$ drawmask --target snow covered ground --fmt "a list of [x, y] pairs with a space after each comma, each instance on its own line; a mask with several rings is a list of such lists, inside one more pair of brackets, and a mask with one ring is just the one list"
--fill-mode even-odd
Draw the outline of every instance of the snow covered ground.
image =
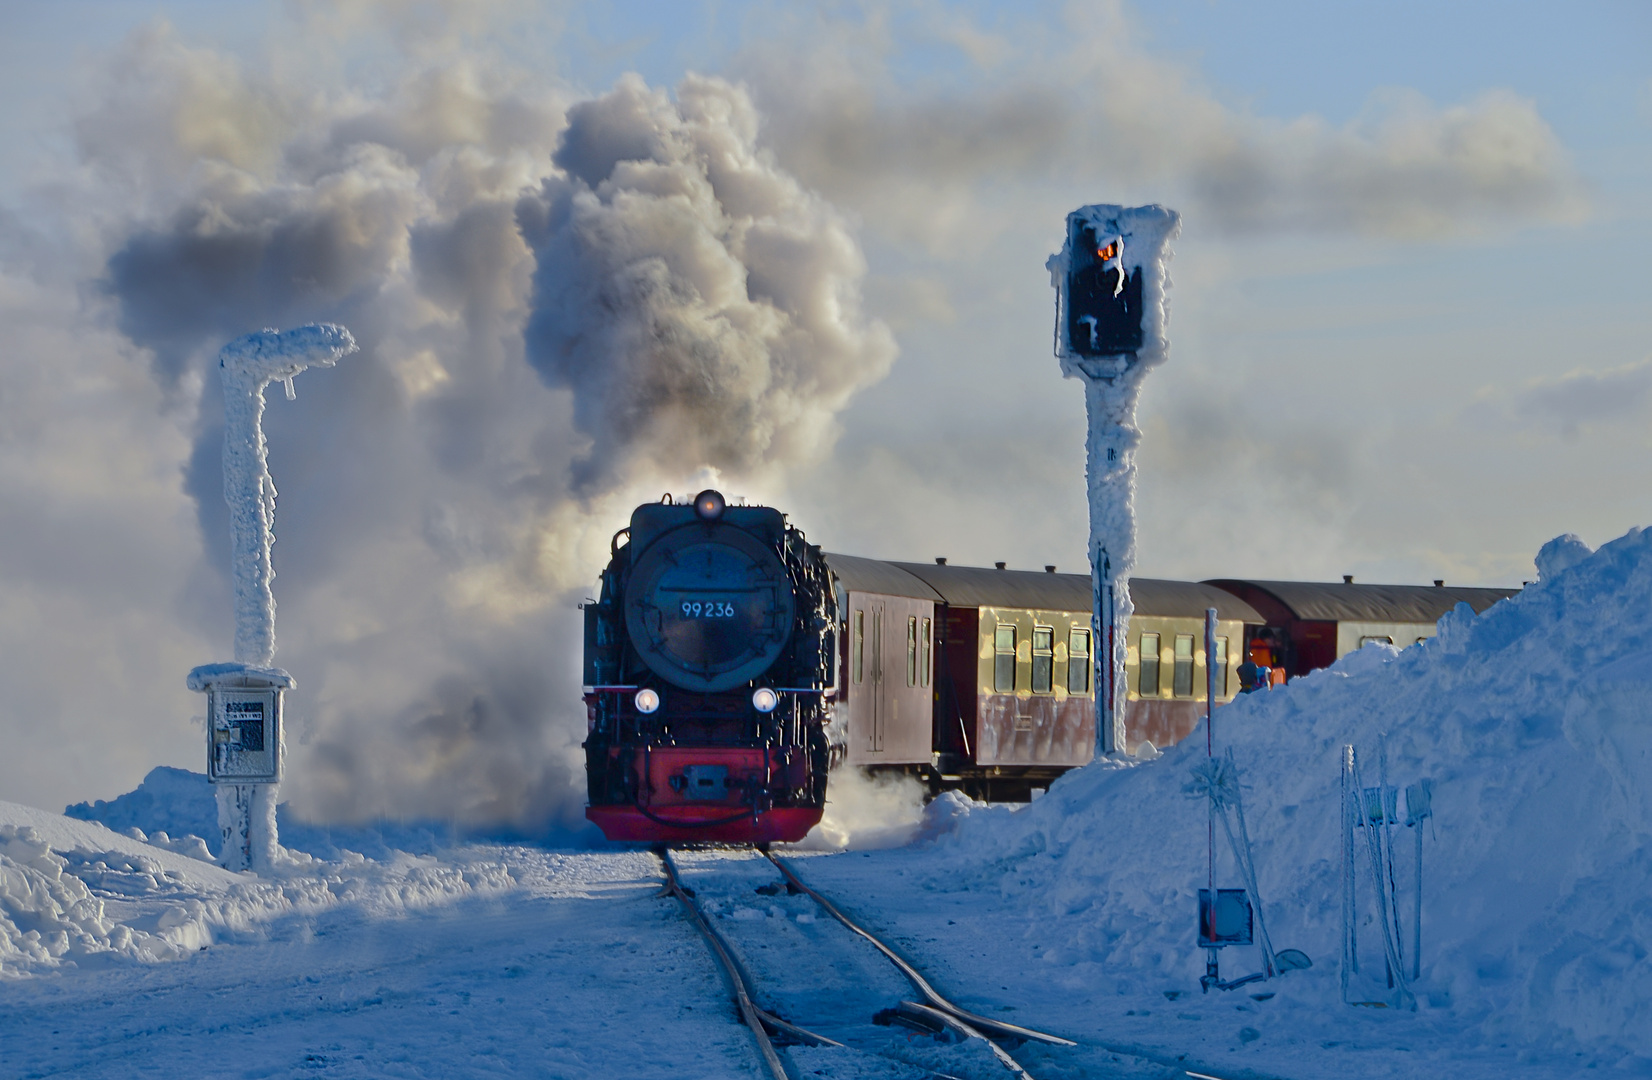
[[[1652, 535], [1636, 531], [1592, 554], [1573, 541], [1545, 547], [1539, 584], [1481, 616], [1450, 614], [1437, 638], [1402, 652], [1375, 646], [1284, 689], [1243, 699], [1218, 713], [1216, 738], [1240, 767], [1264, 910], [1275, 947], [1303, 949], [1315, 966], [1233, 992], [1199, 992], [1204, 955], [1193, 947], [1195, 890], [1205, 883], [1206, 806], [1182, 792], [1204, 748], [1196, 739], [1153, 760], [1078, 770], [1021, 811], [941, 799], [900, 838], [884, 828], [874, 849], [819, 853], [800, 859], [804, 875], [906, 951], [960, 1004], [1076, 1038], [1080, 1051], [1040, 1048], [1027, 1056], [1039, 1078], [1093, 1075], [1098, 1049], [1134, 1053], [1117, 1075], [1361, 1077], [1652, 1076]], [[659, 874], [647, 853], [606, 846], [466, 844], [438, 829], [324, 830], [284, 821], [281, 836], [295, 854], [267, 876], [232, 875], [198, 859], [213, 810], [199, 776], [158, 769], [137, 793], [63, 816], [0, 802], [0, 1052], [6, 1076], [737, 1076], [754, 1075], [756, 1060], [700, 943], [669, 901], [654, 897]], [[1384, 985], [1369, 895], [1360, 898], [1362, 969], [1350, 996], [1392, 1007], [1344, 1005], [1340, 973], [1339, 760], [1348, 743], [1373, 767], [1384, 734], [1391, 782], [1434, 781], [1434, 821], [1426, 826], [1421, 971], [1410, 1010]], [[739, 900], [734, 890], [719, 909], [747, 950], [810, 937], [801, 898]], [[766, 969], [865, 1008], [900, 991], [849, 963], [812, 970], [773, 958]], [[1255, 948], [1225, 951], [1224, 976], [1256, 970]], [[793, 1011], [808, 1005], [796, 984], [773, 991]], [[1239, 884], [1224, 854], [1217, 885]], [[884, 790], [876, 819], [900, 816]]]

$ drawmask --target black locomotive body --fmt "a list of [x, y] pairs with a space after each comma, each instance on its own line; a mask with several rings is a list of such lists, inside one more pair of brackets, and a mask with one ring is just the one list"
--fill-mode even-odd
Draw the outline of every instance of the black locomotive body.
[[799, 840], [821, 820], [828, 760], [826, 713], [834, 667], [836, 599], [824, 557], [774, 508], [728, 505], [716, 491], [706, 491], [687, 504], [667, 500], [638, 507], [616, 540], [597, 602], [585, 606], [584, 678], [588, 719], [587, 742], [588, 816], [611, 840], [761, 842]]

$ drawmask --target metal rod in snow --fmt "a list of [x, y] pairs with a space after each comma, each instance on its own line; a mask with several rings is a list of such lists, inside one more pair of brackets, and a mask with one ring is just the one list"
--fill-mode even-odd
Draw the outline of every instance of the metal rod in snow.
[[[1379, 797], [1382, 808], [1382, 829], [1380, 835], [1383, 847], [1390, 912], [1394, 928], [1394, 939], [1397, 958], [1402, 970], [1404, 966], [1404, 937], [1401, 922], [1401, 907], [1397, 894], [1396, 867], [1397, 862], [1392, 832], [1395, 822], [1394, 801], [1391, 797], [1393, 792], [1388, 781], [1388, 762], [1386, 733], [1380, 733], [1379, 738]], [[1397, 974], [1403, 977], [1403, 970]]]
[[1216, 652], [1217, 608], [1207, 608], [1205, 615], [1205, 654], [1207, 702], [1207, 757], [1213, 756], [1213, 735], [1214, 707], [1217, 695]]
[[[1398, 985], [1401, 1003], [1408, 1007], [1414, 1007], [1414, 1000], [1408, 987], [1397, 938], [1397, 929], [1389, 905], [1389, 897], [1386, 887], [1387, 877], [1381, 832], [1372, 821], [1362, 774], [1356, 758], [1354, 765], [1354, 780], [1359, 799], [1359, 826], [1366, 836], [1368, 854], [1373, 871], [1373, 889], [1377, 902], [1379, 921], [1382, 927], [1385, 958], [1392, 985]], [[1386, 808], [1380, 787], [1378, 791], [1379, 813], [1386, 817]]]
[[1342, 755], [1341, 783], [1342, 871], [1342, 951], [1341, 980], [1343, 1000], [1347, 1004], [1350, 979], [1358, 970], [1355, 908], [1356, 902], [1356, 863], [1354, 841], [1354, 798], [1356, 790], [1354, 783], [1354, 746], [1345, 744]]
[[[1215, 690], [1214, 665], [1214, 642], [1217, 610], [1213, 608], [1206, 610], [1205, 629], [1205, 641], [1207, 697], [1207, 759], [1213, 757], [1213, 730]], [[1211, 803], [1210, 821], [1207, 826], [1208, 861], [1207, 866], [1208, 887], [1213, 904], [1216, 896], [1214, 882], [1214, 827], [1215, 803], [1214, 798]]]
[[284, 381], [289, 399], [294, 396], [292, 380], [309, 367], [330, 366], [358, 348], [347, 328], [331, 324], [312, 324], [284, 332], [269, 330], [243, 336], [224, 346], [218, 358], [225, 399], [224, 481], [232, 536], [235, 615], [235, 660], [249, 665], [269, 666], [275, 651], [272, 545], [276, 491], [268, 469], [267, 448], [261, 427], [265, 389], [271, 381]]
[[1422, 824], [1420, 820], [1413, 823], [1415, 846], [1415, 863], [1414, 868], [1412, 978], [1414, 982], [1420, 980], [1420, 929], [1422, 898]]

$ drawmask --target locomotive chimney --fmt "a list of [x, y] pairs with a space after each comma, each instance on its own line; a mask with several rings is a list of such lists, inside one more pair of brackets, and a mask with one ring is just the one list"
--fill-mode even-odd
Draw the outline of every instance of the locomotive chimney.
[[1354, 583], [1354, 576], [1350, 574], [1345, 574], [1343, 577], [1343, 582], [1346, 584], [1350, 584]]
[[999, 561], [994, 563], [996, 570], [1006, 570], [1006, 563], [1002, 561]]

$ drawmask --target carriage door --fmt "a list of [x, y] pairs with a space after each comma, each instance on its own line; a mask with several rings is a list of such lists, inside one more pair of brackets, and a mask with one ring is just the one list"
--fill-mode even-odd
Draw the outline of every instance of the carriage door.
[[887, 706], [885, 685], [884, 630], [884, 604], [880, 601], [869, 605], [868, 615], [870, 620], [868, 651], [871, 664], [869, 679], [871, 685], [868, 697], [869, 711], [869, 723], [867, 729], [869, 753], [883, 751], [885, 716]]

